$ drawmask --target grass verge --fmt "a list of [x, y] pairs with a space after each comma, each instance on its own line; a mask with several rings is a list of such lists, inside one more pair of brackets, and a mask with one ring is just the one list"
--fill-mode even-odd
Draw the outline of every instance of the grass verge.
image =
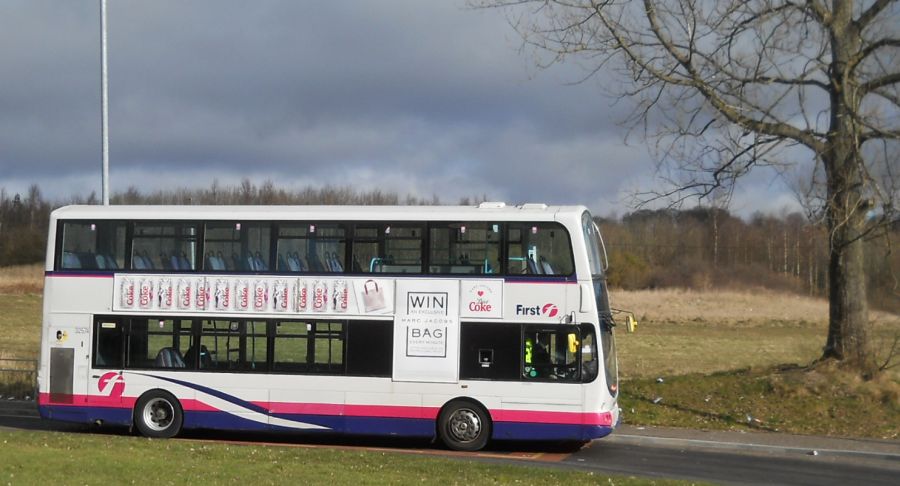
[[134, 484], [351, 484], [355, 485], [406, 484], [564, 484], [568, 485], [609, 484], [636, 485], [659, 484], [689, 484], [686, 482], [660, 481], [600, 475], [590, 472], [566, 471], [543, 467], [533, 467], [391, 453], [321, 448], [206, 443], [177, 440], [153, 440], [124, 436], [43, 432], [0, 432], [0, 483], [23, 484]]
[[900, 384], [890, 376], [884, 375], [875, 380], [864, 382], [857, 376], [831, 366], [820, 365], [811, 369], [792, 366], [713, 373], [709, 375], [696, 373], [659, 379], [643, 378], [623, 381], [620, 399], [624, 422], [633, 425], [651, 425], [723, 430], [742, 430], [755, 429], [799, 434], [888, 439], [900, 439]]

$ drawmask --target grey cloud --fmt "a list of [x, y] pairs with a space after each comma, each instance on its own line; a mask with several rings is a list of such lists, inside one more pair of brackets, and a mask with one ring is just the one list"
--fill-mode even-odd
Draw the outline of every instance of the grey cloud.
[[[484, 194], [495, 199], [589, 204], [604, 213], [608, 207], [623, 211], [622, 183], [638, 179], [652, 169], [645, 147], [623, 145], [623, 130], [614, 123], [624, 117], [630, 105], [604, 98], [597, 80], [568, 86], [583, 74], [576, 65], [565, 65], [539, 72], [516, 50], [520, 43], [500, 11], [467, 11], [461, 2], [393, 1], [389, 2], [203, 1], [154, 1], [120, 0], [109, 3], [112, 188], [121, 191], [131, 184], [147, 190], [176, 186], [208, 186], [214, 179], [230, 184], [246, 176], [259, 183], [267, 178], [287, 187], [331, 184], [384, 189], [426, 197], [437, 194], [444, 202]], [[34, 181], [58, 198], [99, 188], [99, 17], [96, 0], [69, 1], [6, 1], [0, 7], [0, 187], [19, 191]]]

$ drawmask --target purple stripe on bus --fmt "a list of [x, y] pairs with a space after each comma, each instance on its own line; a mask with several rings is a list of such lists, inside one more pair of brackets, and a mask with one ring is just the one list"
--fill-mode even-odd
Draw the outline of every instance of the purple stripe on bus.
[[107, 272], [109, 273], [90, 271], [92, 272], [85, 272], [45, 271], [45, 277], [59, 277], [82, 278], [113, 278], [115, 271]]
[[[276, 431], [300, 433], [342, 433], [354, 435], [377, 435], [432, 438], [436, 433], [434, 421], [426, 419], [332, 416], [297, 414], [279, 414], [278, 418], [325, 427], [325, 429], [298, 429], [256, 422], [227, 412], [186, 411], [184, 415], [184, 429], [204, 429]], [[509, 440], [590, 440], [604, 437], [612, 432], [613, 427], [567, 424], [544, 424], [505, 422], [494, 422], [492, 439]], [[75, 422], [90, 423], [100, 420], [108, 424], [131, 425], [132, 411], [128, 408], [53, 406], [40, 406], [39, 410], [42, 418]]]

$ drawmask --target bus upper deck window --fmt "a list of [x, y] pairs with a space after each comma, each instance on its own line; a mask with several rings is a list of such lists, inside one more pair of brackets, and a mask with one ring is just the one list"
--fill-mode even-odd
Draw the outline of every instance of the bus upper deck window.
[[570, 237], [561, 225], [554, 223], [509, 223], [507, 243], [508, 259], [508, 273], [513, 274], [569, 276], [574, 272], [574, 267]]

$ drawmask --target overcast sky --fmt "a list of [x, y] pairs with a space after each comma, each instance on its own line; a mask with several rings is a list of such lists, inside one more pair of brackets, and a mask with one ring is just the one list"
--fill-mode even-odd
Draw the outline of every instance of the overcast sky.
[[[207, 187], [217, 178], [221, 184], [235, 184], [245, 177], [259, 184], [268, 179], [287, 189], [327, 185], [350, 185], [363, 190], [378, 188], [455, 203], [460, 197], [485, 195], [492, 200], [585, 204], [601, 215], [630, 211], [628, 194], [654, 184], [652, 157], [638, 138], [624, 144], [625, 129], [617, 125], [631, 105], [604, 97], [600, 79], [573, 85], [583, 74], [575, 64], [538, 71], [500, 10], [468, 10], [462, 1], [344, 1], [108, 0], [111, 190], [116, 193], [132, 185], [143, 191], [179, 187]], [[99, 0], [3, 0], [0, 4], [0, 186], [12, 194], [36, 182], [51, 199], [100, 192]], [[781, 180], [769, 174], [757, 174], [737, 195], [731, 209], [745, 215], [755, 211], [776, 212], [796, 202]]]

